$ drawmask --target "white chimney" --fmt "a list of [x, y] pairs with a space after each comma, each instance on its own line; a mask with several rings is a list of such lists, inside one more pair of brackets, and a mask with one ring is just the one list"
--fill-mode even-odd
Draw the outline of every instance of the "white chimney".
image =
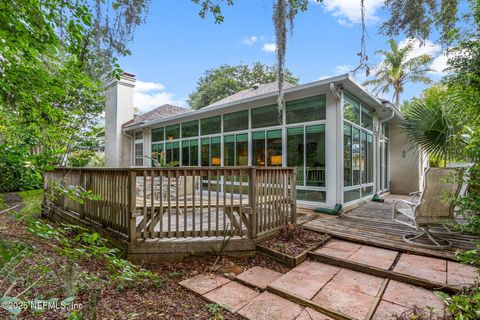
[[135, 81], [135, 75], [127, 73], [122, 73], [120, 80], [113, 80], [107, 89], [106, 96], [105, 121], [105, 167], [128, 167], [132, 165], [132, 155], [131, 151], [132, 145], [131, 138], [122, 133], [122, 125], [128, 121], [134, 118], [133, 103]]

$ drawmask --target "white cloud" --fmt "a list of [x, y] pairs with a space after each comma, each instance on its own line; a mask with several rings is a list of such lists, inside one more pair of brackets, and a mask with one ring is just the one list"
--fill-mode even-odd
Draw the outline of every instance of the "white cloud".
[[[330, 13], [334, 16], [338, 18], [338, 23], [343, 26], [350, 26], [357, 23], [361, 23], [361, 18], [360, 1], [356, 0], [324, 0], [322, 3], [325, 9], [325, 11]], [[380, 18], [376, 15], [376, 11], [382, 7], [385, 0], [365, 0], [364, 4], [365, 6], [365, 19], [367, 23], [372, 23], [378, 21]], [[312, 3], [319, 3], [315, 0], [311, 0]]]
[[337, 65], [335, 68], [335, 74], [342, 74], [349, 73], [355, 68], [352, 65], [348, 64], [344, 64], [342, 65]]
[[448, 58], [446, 54], [442, 49], [440, 45], [436, 44], [429, 40], [425, 40], [423, 44], [417, 39], [405, 39], [399, 43], [399, 46], [403, 48], [410, 43], [413, 48], [409, 57], [410, 58], [416, 57], [424, 54], [428, 54], [432, 56], [433, 60], [431, 66], [434, 71], [430, 73], [442, 76], [444, 71], [448, 66], [447, 62]]
[[138, 108], [141, 112], [145, 112], [164, 104], [170, 104], [179, 106], [183, 107], [187, 107], [186, 101], [180, 99], [176, 99], [174, 93], [168, 92], [165, 89], [164, 85], [154, 82], [145, 82], [137, 80], [134, 93], [134, 106]]
[[244, 40], [243, 38], [242, 43], [248, 46], [252, 46], [260, 39], [256, 36], [251, 36], [249, 37], [244, 37]]
[[262, 46], [262, 50], [265, 52], [275, 52], [276, 50], [276, 44], [274, 43], [266, 43]]

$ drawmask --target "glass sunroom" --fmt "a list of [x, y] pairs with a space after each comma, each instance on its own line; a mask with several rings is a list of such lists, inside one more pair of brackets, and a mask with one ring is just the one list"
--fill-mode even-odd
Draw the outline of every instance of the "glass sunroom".
[[124, 132], [136, 138], [132, 140], [132, 163], [136, 166], [153, 166], [157, 163], [168, 163], [180, 166], [287, 166], [296, 168], [297, 198], [301, 204], [331, 207], [338, 203], [349, 205], [372, 196], [376, 192], [388, 192], [388, 122], [397, 119], [400, 113], [391, 105], [380, 101], [367, 93], [347, 75], [344, 75], [286, 89], [284, 110], [277, 109], [275, 85], [270, 92], [257, 88], [247, 89], [244, 98], [231, 99], [194, 111], [190, 111], [169, 117], [124, 127]]

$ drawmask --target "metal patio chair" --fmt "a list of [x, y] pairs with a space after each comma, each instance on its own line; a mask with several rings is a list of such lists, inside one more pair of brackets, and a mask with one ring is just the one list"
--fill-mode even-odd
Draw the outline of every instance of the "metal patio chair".
[[[403, 236], [405, 242], [416, 245], [431, 248], [441, 249], [450, 247], [453, 243], [430, 229], [434, 226], [439, 226], [449, 231], [444, 225], [454, 221], [455, 217], [454, 211], [455, 207], [454, 201], [458, 196], [462, 187], [463, 169], [455, 168], [429, 168], [425, 173], [425, 182], [424, 189], [420, 195], [418, 202], [402, 200], [395, 200], [393, 204], [392, 213], [392, 220], [397, 223], [403, 224], [416, 229], [418, 233], [410, 233]], [[430, 244], [423, 243], [421, 239], [425, 237], [429, 240]]]

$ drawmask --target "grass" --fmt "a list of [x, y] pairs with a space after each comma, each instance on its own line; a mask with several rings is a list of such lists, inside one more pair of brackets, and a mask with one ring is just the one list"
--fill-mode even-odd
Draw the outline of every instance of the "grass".
[[24, 206], [21, 211], [22, 214], [26, 214], [28, 215], [38, 213], [42, 212], [41, 211], [41, 207], [43, 195], [43, 190], [39, 189], [40, 190], [34, 190], [22, 191], [18, 193], [22, 199]]

